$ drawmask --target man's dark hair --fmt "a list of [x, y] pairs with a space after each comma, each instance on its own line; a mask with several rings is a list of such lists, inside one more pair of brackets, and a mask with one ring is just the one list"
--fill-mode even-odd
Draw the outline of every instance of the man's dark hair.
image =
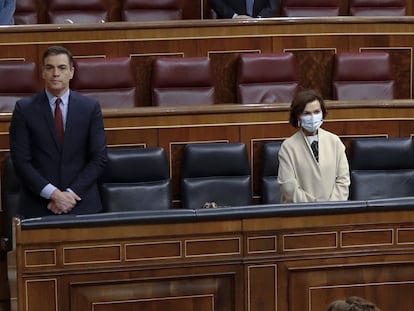
[[63, 54], [67, 55], [69, 62], [70, 66], [73, 67], [73, 54], [67, 49], [61, 46], [51, 46], [47, 48], [43, 54], [43, 59], [42, 57], [43, 64], [44, 66], [45, 59], [50, 56], [53, 56]]
[[300, 127], [299, 126], [299, 117], [303, 112], [307, 104], [315, 100], [319, 101], [321, 107], [323, 118], [326, 118], [327, 112], [324, 101], [321, 95], [315, 91], [310, 89], [308, 89], [300, 92], [295, 96], [291, 104], [290, 108], [290, 112], [289, 123], [296, 128]]

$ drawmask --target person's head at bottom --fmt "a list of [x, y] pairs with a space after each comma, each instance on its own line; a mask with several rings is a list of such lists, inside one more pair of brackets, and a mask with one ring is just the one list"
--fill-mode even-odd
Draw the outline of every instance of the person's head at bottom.
[[355, 296], [351, 296], [343, 300], [337, 300], [331, 303], [328, 307], [326, 311], [381, 311], [376, 305], [371, 302], [366, 300], [363, 298]]

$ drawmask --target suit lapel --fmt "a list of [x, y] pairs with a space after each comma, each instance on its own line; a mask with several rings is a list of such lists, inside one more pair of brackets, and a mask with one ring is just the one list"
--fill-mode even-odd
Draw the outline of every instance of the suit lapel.
[[50, 132], [50, 136], [51, 136], [57, 148], [60, 150], [62, 147], [58, 138], [55, 124], [53, 115], [50, 106], [48, 98], [45, 91], [43, 91], [39, 97], [38, 100], [38, 106], [42, 117], [45, 121], [47, 125]]
[[64, 145], [71, 141], [72, 135], [72, 130], [77, 126], [73, 124], [76, 123], [76, 116], [80, 113], [79, 110], [79, 102], [78, 98], [74, 92], [70, 91], [68, 105], [66, 120]]

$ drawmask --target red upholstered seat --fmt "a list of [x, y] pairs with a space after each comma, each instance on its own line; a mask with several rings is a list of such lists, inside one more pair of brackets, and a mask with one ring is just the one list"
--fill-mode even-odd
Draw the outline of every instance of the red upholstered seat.
[[49, 0], [48, 13], [48, 17], [49, 23], [98, 23], [105, 22], [109, 20], [108, 13], [109, 9], [107, 9], [107, 1], [103, 0], [87, 0], [89, 1], [81, 0]]
[[20, 0], [16, 1], [16, 9], [14, 15], [15, 24], [17, 25], [26, 24], [37, 24], [38, 22], [38, 14], [37, 9], [36, 0]]
[[39, 83], [36, 66], [35, 62], [15, 61], [0, 61], [0, 112], [9, 112], [13, 111], [16, 101], [24, 97], [29, 97], [38, 91]]
[[326, 16], [335, 16], [339, 15], [340, 0], [283, 0], [281, 10], [283, 16], [292, 17], [303, 17]]
[[96, 99], [100, 102], [102, 108], [111, 108], [132, 107], [136, 106], [136, 85], [130, 57], [121, 57], [119, 58], [88, 58], [75, 60], [75, 74], [70, 86], [74, 90]]
[[155, 60], [153, 65], [152, 88], [152, 99], [153, 105], [158, 106], [189, 105], [210, 105], [215, 103], [215, 90], [210, 65], [210, 59], [206, 57], [168, 58], [159, 58]]
[[350, 15], [357, 16], [402, 16], [406, 15], [406, 0], [374, 0], [376, 1], [368, 0], [350, 0], [349, 5], [349, 9]]
[[127, 21], [154, 20], [175, 20], [182, 19], [182, 10], [179, 4], [178, 0], [125, 0], [123, 5], [122, 16], [122, 20]]
[[343, 53], [338, 53], [335, 58], [333, 82], [334, 95], [335, 99], [344, 100], [357, 100], [380, 99], [394, 99], [394, 83], [392, 75], [390, 55], [386, 52], [368, 52], [356, 53], [347, 52]]
[[239, 58], [237, 83], [238, 101], [243, 104], [252, 103], [265, 103], [290, 102], [298, 90], [299, 86], [296, 62], [294, 55], [292, 53], [250, 54], [241, 54]]

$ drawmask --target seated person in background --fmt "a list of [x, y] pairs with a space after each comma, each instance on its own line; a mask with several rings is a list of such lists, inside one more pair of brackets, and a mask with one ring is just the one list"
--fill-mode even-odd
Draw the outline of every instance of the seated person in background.
[[13, 18], [16, 7], [16, 0], [0, 0], [0, 25], [13, 25], [14, 23], [14, 18]]
[[274, 17], [279, 16], [280, 4], [280, 0], [209, 0], [209, 4], [210, 8], [216, 12], [218, 18], [259, 18], [263, 18]]
[[282, 203], [328, 201], [339, 201], [348, 199], [350, 181], [348, 161], [345, 152], [345, 147], [338, 136], [320, 128], [327, 113], [324, 101], [320, 95], [312, 90], [305, 90], [297, 94], [293, 100], [290, 109], [290, 116], [289, 123], [294, 127], [299, 129], [296, 133], [284, 141], [279, 152], [279, 161], [278, 182], [280, 186]]
[[102, 209], [97, 183], [98, 178], [104, 170], [107, 161], [106, 146], [106, 138], [100, 104], [95, 100], [84, 96], [69, 89], [69, 83], [74, 74], [73, 57], [71, 52], [61, 46], [51, 46], [43, 53], [42, 76], [45, 82], [45, 89], [31, 97], [17, 101], [15, 106], [10, 125], [10, 141], [11, 157], [15, 170], [21, 181], [22, 191], [19, 207], [18, 214], [27, 218], [66, 213], [81, 214], [99, 213]]
[[349, 297], [344, 300], [338, 300], [333, 302], [328, 306], [327, 311], [380, 311], [380, 309], [374, 305], [374, 304], [359, 297], [353, 296], [354, 297]]

